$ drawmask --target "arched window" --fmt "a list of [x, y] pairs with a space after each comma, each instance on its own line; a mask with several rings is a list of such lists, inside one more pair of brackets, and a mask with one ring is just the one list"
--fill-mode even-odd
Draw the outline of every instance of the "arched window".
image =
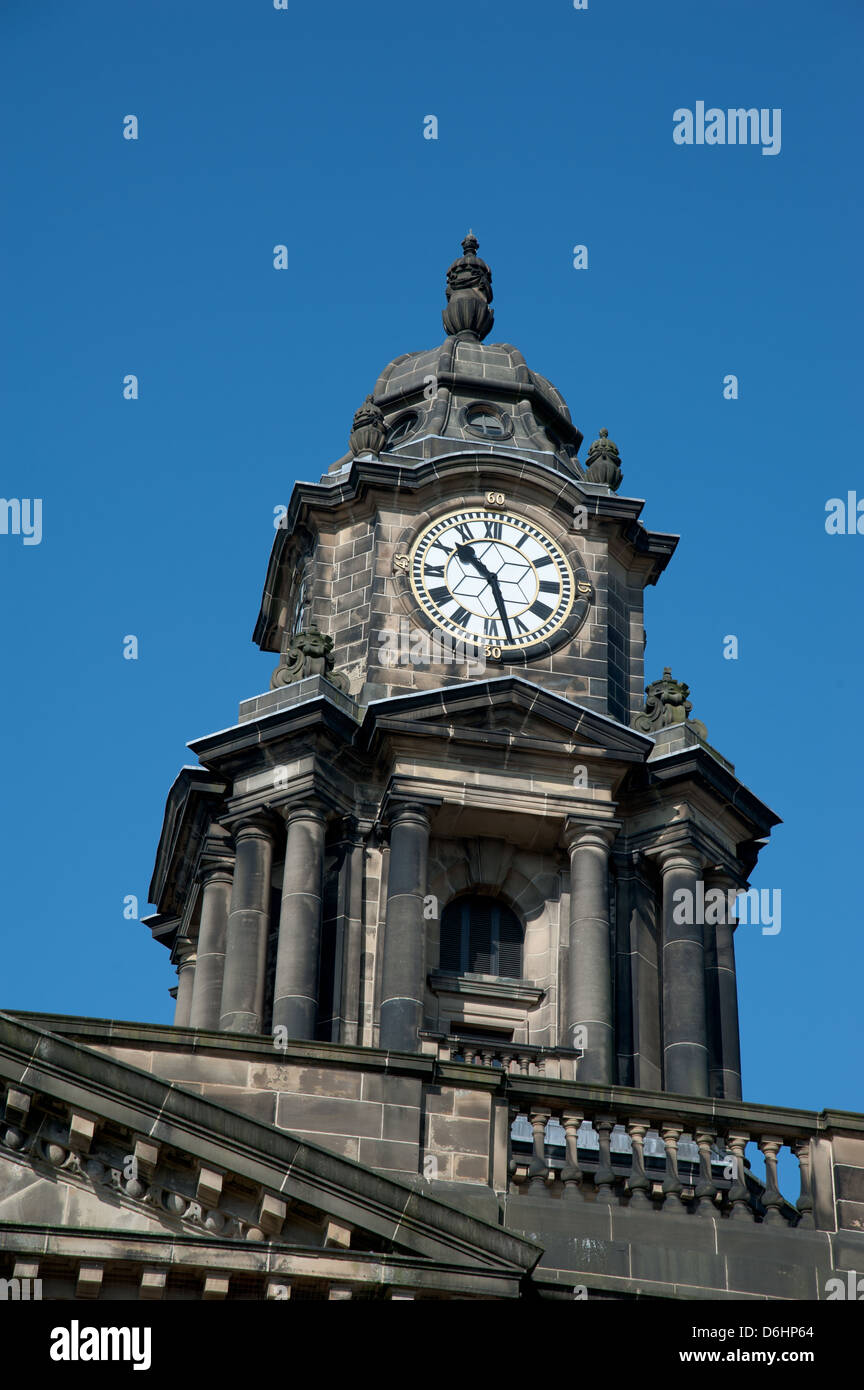
[[523, 929], [520, 920], [510, 908], [491, 897], [472, 896], [455, 899], [444, 908], [441, 920], [440, 970], [447, 972], [484, 974], [507, 978], [521, 978]]

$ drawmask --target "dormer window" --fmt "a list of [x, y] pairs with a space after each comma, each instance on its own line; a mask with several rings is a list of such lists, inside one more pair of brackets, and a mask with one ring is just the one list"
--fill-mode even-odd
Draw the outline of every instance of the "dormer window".
[[397, 419], [389, 431], [386, 441], [386, 448], [390, 449], [412, 434], [418, 425], [419, 417], [416, 412], [408, 412]]
[[463, 422], [468, 432], [489, 440], [505, 438], [512, 433], [512, 427], [508, 416], [494, 406], [486, 403], [477, 403], [467, 407], [463, 416]]

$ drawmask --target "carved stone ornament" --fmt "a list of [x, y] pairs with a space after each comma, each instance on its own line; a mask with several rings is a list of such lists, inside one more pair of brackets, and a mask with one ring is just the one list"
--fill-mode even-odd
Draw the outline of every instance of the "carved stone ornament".
[[354, 455], [369, 452], [377, 455], [385, 444], [386, 430], [383, 412], [374, 402], [371, 393], [354, 415], [352, 428], [349, 438], [349, 446]]
[[634, 717], [632, 726], [639, 731], [650, 734], [661, 728], [684, 723], [702, 740], [707, 740], [707, 729], [702, 721], [689, 719], [692, 703], [689, 699], [689, 686], [685, 683], [676, 681], [671, 675], [671, 668], [666, 667], [660, 680], [654, 681], [647, 686], [644, 711]]
[[482, 341], [490, 332], [494, 322], [494, 313], [489, 307], [493, 297], [491, 271], [486, 263], [475, 254], [480, 243], [470, 230], [462, 244], [464, 254], [451, 265], [447, 273], [446, 293], [448, 304], [442, 315], [444, 326], [448, 335], [470, 332]]
[[329, 635], [321, 633], [315, 626], [291, 635], [284, 645], [280, 663], [271, 677], [271, 689], [289, 685], [312, 676], [322, 676], [342, 692], [347, 693], [349, 688], [348, 678], [342, 673], [334, 672], [333, 639]]
[[616, 444], [608, 438], [608, 429], [602, 428], [597, 439], [591, 444], [586, 460], [586, 480], [593, 483], [605, 485], [615, 492], [620, 485], [623, 475], [620, 466], [620, 455]]

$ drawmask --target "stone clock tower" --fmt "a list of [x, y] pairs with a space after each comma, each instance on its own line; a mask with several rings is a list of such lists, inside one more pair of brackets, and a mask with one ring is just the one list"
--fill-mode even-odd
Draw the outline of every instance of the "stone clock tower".
[[[0, 1014], [5, 1126], [0, 1126], [0, 1215], [23, 1223], [4, 1244], [13, 1278], [43, 1278], [57, 1297], [224, 1298], [517, 1298], [521, 1297], [818, 1298], [833, 1270], [864, 1266], [864, 1116], [747, 1104], [742, 1100], [733, 908], [778, 817], [742, 784], [691, 712], [688, 688], [666, 668], [645, 686], [643, 591], [664, 572], [677, 539], [642, 525], [643, 501], [621, 496], [622, 459], [604, 427], [586, 452], [561, 394], [508, 343], [492, 343], [492, 276], [470, 232], [447, 275], [443, 343], [391, 361], [354, 417], [348, 451], [315, 482], [298, 482], [276, 533], [253, 639], [276, 658], [269, 692], [242, 701], [236, 723], [190, 745], [198, 763], [181, 771], [169, 794], [149, 897], [158, 910], [146, 923], [178, 967], [175, 1026]], [[785, 1145], [799, 1162], [801, 1185], [790, 1201], [780, 1192], [778, 1158]]]
[[[672, 894], [704, 880], [741, 888], [776, 817], [735, 779], [733, 768], [706, 743], [704, 726], [687, 718], [686, 689], [666, 675], [644, 708], [643, 590], [658, 579], [674, 549], [676, 538], [643, 528], [642, 502], [622, 497], [619, 451], [604, 429], [580, 463], [581, 437], [559, 392], [509, 344], [484, 342], [493, 325], [491, 274], [471, 233], [447, 276], [446, 338], [440, 347], [399, 357], [385, 368], [354, 421], [349, 450], [317, 483], [298, 483], [273, 547], [254, 640], [280, 656], [269, 694], [244, 702], [237, 727], [192, 745], [207, 772], [184, 773], [172, 794], [153, 892], [162, 909], [153, 926], [173, 947], [180, 969], [178, 1019], [203, 1027], [420, 1052], [426, 1035], [467, 1035], [546, 1048], [566, 1056], [579, 1080], [648, 1086], [699, 1096], [739, 1096], [740, 1076], [732, 925], [677, 925]], [[201, 834], [177, 861], [175, 818], [181, 804]]]

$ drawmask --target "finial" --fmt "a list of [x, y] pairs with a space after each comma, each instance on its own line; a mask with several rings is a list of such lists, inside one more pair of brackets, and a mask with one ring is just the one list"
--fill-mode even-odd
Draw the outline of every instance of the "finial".
[[354, 415], [352, 428], [349, 438], [349, 445], [354, 455], [367, 452], [377, 455], [383, 446], [386, 435], [383, 412], [373, 401], [373, 397], [370, 393], [366, 398], [364, 403]]
[[448, 304], [442, 315], [446, 332], [451, 336], [468, 332], [482, 341], [490, 332], [494, 322], [494, 315], [489, 306], [493, 298], [491, 270], [476, 254], [479, 242], [471, 229], [462, 242], [463, 254], [448, 268], [446, 290]]
[[619, 487], [623, 476], [620, 466], [620, 457], [617, 445], [608, 438], [608, 428], [600, 428], [599, 436], [591, 445], [586, 460], [586, 481], [606, 485], [614, 492]]

